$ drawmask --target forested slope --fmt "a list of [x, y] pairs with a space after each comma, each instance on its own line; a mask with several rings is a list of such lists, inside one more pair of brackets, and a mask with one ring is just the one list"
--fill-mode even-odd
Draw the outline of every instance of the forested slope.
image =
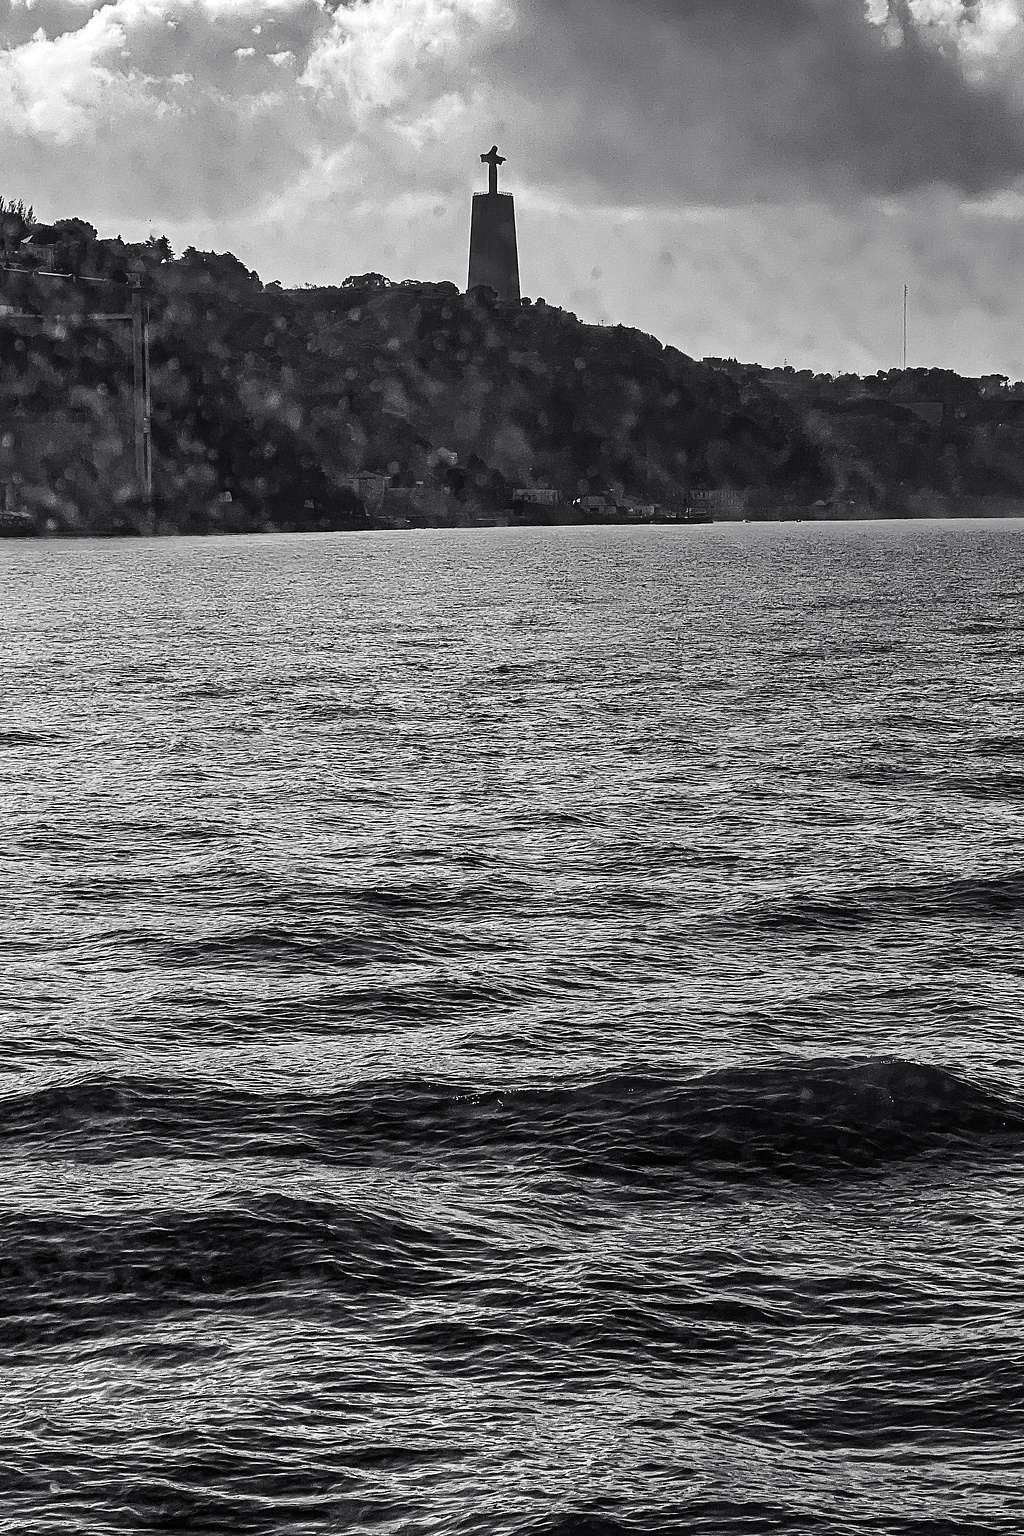
[[57, 247], [52, 266], [73, 268], [74, 281], [33, 272], [27, 247], [13, 254], [24, 270], [4, 273], [6, 305], [39, 317], [0, 316], [0, 404], [7, 427], [1, 474], [16, 480], [20, 502], [55, 528], [123, 532], [140, 525], [132, 475], [128, 328], [81, 321], [107, 294], [96, 278], [142, 277], [151, 309], [154, 470], [158, 527], [187, 530], [359, 526], [365, 509], [348, 483], [359, 471], [387, 474], [397, 486], [420, 483], [444, 495], [445, 518], [465, 522], [500, 514], [515, 486], [553, 485], [566, 497], [610, 489], [665, 501], [684, 501], [691, 487], [763, 485], [811, 500], [829, 487], [823, 460], [790, 407], [769, 389], [743, 390], [731, 379], [634, 330], [586, 325], [553, 306], [500, 304], [486, 289], [464, 296], [450, 284], [389, 284], [372, 273], [337, 288], [289, 291], [262, 283], [231, 256], [190, 251], [174, 260], [161, 240], [140, 247], [92, 240], [77, 227], [73, 249]]
[[[40, 530], [93, 532], [286, 530], [367, 527], [380, 510], [360, 495], [358, 476], [374, 472], [415, 496], [426, 520], [460, 524], [507, 515], [513, 488], [553, 487], [564, 499], [602, 492], [680, 507], [697, 490], [733, 490], [751, 516], [816, 504], [818, 515], [915, 511], [932, 498], [1024, 496], [1024, 388], [932, 371], [834, 377], [714, 359], [699, 362], [633, 329], [590, 325], [543, 301], [504, 304], [485, 288], [463, 295], [451, 283], [390, 283], [375, 273], [351, 278], [338, 288], [288, 290], [263, 282], [232, 256], [189, 250], [176, 259], [162, 238], [137, 245], [98, 239], [92, 227], [74, 219], [46, 227], [0, 203], [0, 478], [8, 508], [15, 504]], [[155, 509], [140, 504], [133, 469], [130, 327], [89, 316], [125, 310], [131, 282], [142, 283], [150, 309]]]

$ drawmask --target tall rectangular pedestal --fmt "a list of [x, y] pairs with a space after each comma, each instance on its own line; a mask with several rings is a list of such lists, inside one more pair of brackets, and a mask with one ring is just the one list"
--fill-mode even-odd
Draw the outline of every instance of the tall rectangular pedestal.
[[520, 301], [520, 290], [514, 203], [512, 194], [490, 193], [473, 195], [468, 288], [484, 285], [494, 290], [501, 299], [516, 303]]

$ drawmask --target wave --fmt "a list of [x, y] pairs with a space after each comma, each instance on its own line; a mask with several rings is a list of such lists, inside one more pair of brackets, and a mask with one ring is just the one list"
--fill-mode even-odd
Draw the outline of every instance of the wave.
[[[638, 1529], [632, 1522], [624, 1524], [612, 1517], [586, 1511], [570, 1511], [553, 1516], [545, 1517], [520, 1527], [523, 1536], [633, 1536]], [[645, 1526], [645, 1536], [650, 1528]]]
[[[377, 965], [413, 967], [471, 950], [475, 956], [505, 953], [516, 944], [513, 935], [497, 921], [484, 930], [476, 923], [461, 923], [462, 917], [503, 916], [521, 893], [477, 880], [461, 886], [401, 888], [384, 885], [354, 889], [344, 895], [350, 906], [345, 919], [325, 921], [303, 914], [301, 921], [251, 921], [197, 934], [149, 928], [113, 928], [66, 939], [59, 947], [87, 957], [132, 951], [153, 967], [221, 972], [225, 967], [254, 966], [280, 971], [321, 967], [340, 971]], [[958, 877], [926, 883], [862, 884], [826, 893], [797, 892], [778, 899], [751, 902], [706, 916], [697, 926], [704, 935], [729, 939], [773, 933], [848, 933], [875, 925], [928, 921], [996, 921], [1024, 913], [1024, 874], [1014, 872], [995, 876]], [[638, 892], [615, 882], [619, 870], [609, 861], [599, 904], [582, 901], [579, 911], [596, 916], [611, 904], [619, 911], [676, 911], [677, 899], [668, 892]], [[563, 979], [546, 978], [548, 991], [572, 994], [591, 985], [585, 965]], [[111, 894], [109, 884], [79, 884], [69, 888], [94, 900]], [[57, 834], [47, 834], [47, 848]]]
[[1017, 626], [1000, 619], [986, 619], [966, 620], [950, 625], [948, 633], [958, 635], [973, 636], [1001, 635], [1008, 630], [1012, 632]]
[[971, 738], [969, 745], [975, 753], [983, 755], [1024, 755], [1024, 733], [1014, 732], [1012, 733], [993, 733], [983, 736]]
[[485, 1085], [397, 1077], [324, 1092], [260, 1092], [207, 1081], [89, 1078], [0, 1096], [0, 1141], [74, 1141], [80, 1155], [123, 1156], [186, 1151], [199, 1158], [257, 1156], [354, 1163], [378, 1160], [383, 1150], [414, 1155], [456, 1155], [503, 1164], [509, 1153], [599, 1176], [658, 1174], [694, 1170], [734, 1172], [776, 1170], [798, 1175], [826, 1168], [863, 1166], [931, 1150], [980, 1152], [1024, 1133], [1024, 1104], [999, 1089], [973, 1082], [951, 1069], [899, 1059], [835, 1059], [716, 1070], [687, 1076], [651, 1071], [606, 1074], [574, 1082]]
[[193, 1211], [145, 1208], [118, 1215], [7, 1213], [0, 1236], [0, 1343], [5, 1349], [59, 1346], [69, 1338], [103, 1331], [111, 1303], [130, 1302], [135, 1313], [184, 1305], [204, 1297], [227, 1303], [233, 1294], [249, 1297], [299, 1283], [321, 1286], [335, 1295], [360, 1295], [369, 1287], [397, 1288], [408, 1295], [435, 1285], [439, 1269], [473, 1275], [485, 1246], [459, 1231], [436, 1230], [389, 1212], [279, 1195], [263, 1195], [244, 1205], [235, 1202]]
[[1024, 771], [1006, 771], [992, 774], [961, 776], [948, 780], [945, 787], [958, 792], [972, 799], [1005, 799], [1016, 798], [1024, 794]]
[[58, 733], [40, 731], [11, 729], [0, 731], [0, 750], [5, 748], [14, 747], [57, 744], [68, 739]]
[[423, 955], [433, 953], [426, 945], [418, 944], [404, 931], [393, 934], [385, 927], [371, 927], [354, 914], [350, 925], [304, 922], [300, 925], [274, 923], [249, 925], [193, 937], [156, 930], [122, 928], [89, 935], [87, 940], [75, 941], [68, 948], [133, 950], [144, 955], [148, 963], [156, 967], [202, 969], [244, 965], [287, 967], [325, 965], [335, 969], [366, 966], [379, 962], [410, 965], [420, 964]]
[[1024, 909], [1024, 875], [1017, 872], [988, 877], [956, 877], [923, 884], [860, 885], [825, 896], [808, 894], [794, 896], [782, 901], [744, 907], [724, 918], [724, 926], [772, 931], [791, 929], [802, 931], [821, 929], [850, 930], [878, 922], [929, 919], [989, 919], [1015, 915]]
[[[508, 1536], [756, 1536], [762, 1533], [821, 1532], [823, 1536], [836, 1536], [839, 1529], [828, 1517], [805, 1512], [795, 1517], [792, 1509], [767, 1500], [711, 1499], [691, 1498], [675, 1513], [633, 1513], [621, 1510], [614, 1515], [583, 1509], [540, 1516], [508, 1527]], [[909, 1527], [903, 1523], [886, 1524], [886, 1536], [910, 1536]], [[955, 1536], [951, 1528], [933, 1536]], [[844, 1533], [854, 1528], [842, 1526]]]
[[[461, 886], [427, 889], [359, 888], [343, 893], [348, 909], [342, 918], [324, 921], [301, 910], [284, 921], [251, 920], [193, 933], [158, 928], [121, 926], [66, 939], [60, 948], [84, 953], [134, 952], [156, 967], [220, 968], [239, 965], [284, 966], [294, 965], [363, 966], [378, 962], [411, 965], [468, 947], [475, 953], [505, 951], [511, 942], [499, 933], [457, 932], [458, 919], [487, 912], [489, 905], [496, 916], [507, 912], [519, 890], [505, 891], [478, 881]], [[211, 896], [227, 904], [232, 894], [229, 885], [208, 887]]]

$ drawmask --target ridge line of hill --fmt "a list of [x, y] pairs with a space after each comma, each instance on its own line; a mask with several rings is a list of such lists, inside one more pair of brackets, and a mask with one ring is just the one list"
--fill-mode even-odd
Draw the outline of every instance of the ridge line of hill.
[[[287, 289], [261, 280], [232, 255], [188, 250], [176, 258], [164, 238], [137, 244], [102, 239], [81, 219], [40, 226], [27, 210], [0, 203], [0, 477], [3, 529], [49, 533], [238, 532], [635, 518], [646, 506], [680, 518], [695, 506], [718, 518], [892, 516], [1024, 510], [1024, 387], [1001, 378], [965, 379], [945, 370], [890, 370], [871, 377], [816, 375], [719, 359], [696, 360], [635, 329], [587, 324], [542, 300], [507, 305], [485, 288], [462, 294], [452, 283], [391, 282], [375, 272], [351, 277], [338, 287]], [[150, 306], [154, 506], [140, 504], [134, 476], [129, 333], [89, 316], [124, 303], [125, 283], [142, 282]]]

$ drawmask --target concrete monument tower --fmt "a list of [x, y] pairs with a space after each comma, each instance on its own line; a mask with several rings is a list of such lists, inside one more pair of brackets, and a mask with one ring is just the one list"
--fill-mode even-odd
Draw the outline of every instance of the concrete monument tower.
[[505, 161], [498, 153], [496, 145], [479, 158], [490, 168], [488, 192], [473, 195], [469, 264], [468, 289], [482, 284], [494, 290], [502, 300], [520, 303], [520, 289], [514, 205], [513, 195], [498, 192], [498, 166]]

